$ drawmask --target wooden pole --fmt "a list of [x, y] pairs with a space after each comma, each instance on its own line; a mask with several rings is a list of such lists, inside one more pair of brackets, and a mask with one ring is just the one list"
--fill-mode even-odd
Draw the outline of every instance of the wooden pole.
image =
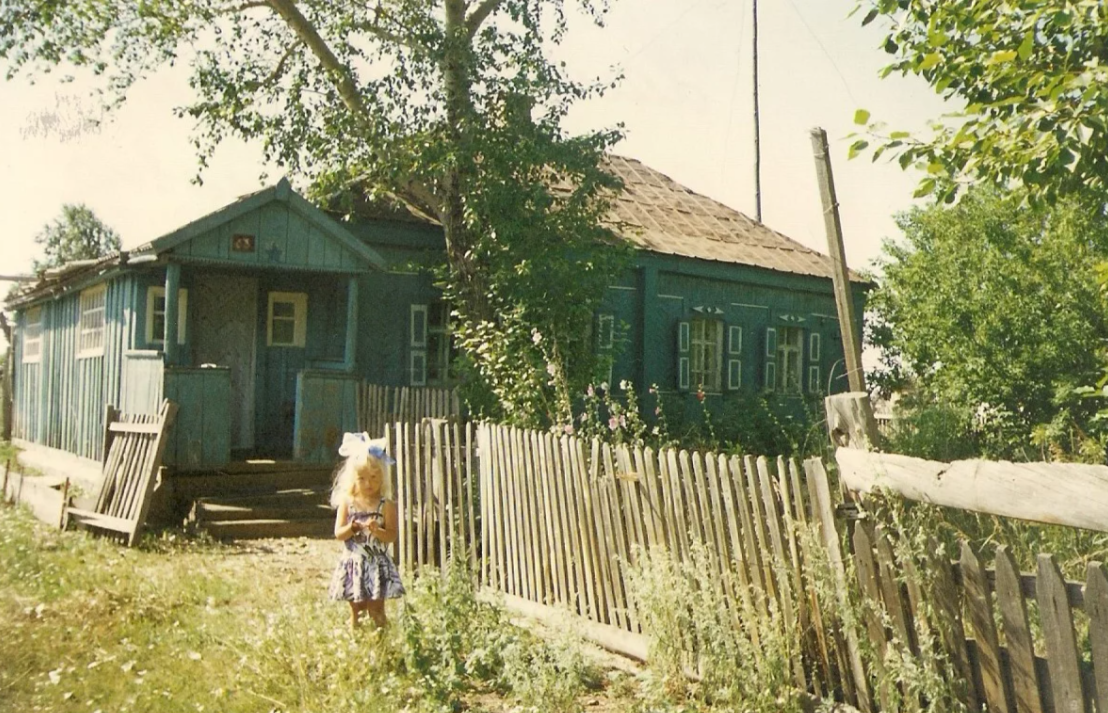
[[58, 526], [60, 530], [64, 530], [66, 525], [66, 517], [68, 506], [68, 502], [70, 486], [70, 479], [67, 477], [64, 483], [62, 494], [62, 500]]
[[832, 261], [832, 276], [850, 391], [861, 392], [866, 391], [861, 359], [861, 336], [857, 329], [844, 250], [841, 226], [826, 135], [822, 128], [816, 127], [810, 132], [822, 202], [830, 256]]
[[8, 487], [11, 464], [10, 458], [5, 462], [5, 466], [3, 484], [3, 489], [0, 493], [2, 497], [2, 502], [7, 503], [8, 501]]
[[760, 166], [761, 162], [760, 145], [759, 87], [758, 42], [758, 7], [757, 0], [752, 0], [752, 55], [753, 77], [753, 110], [754, 132], [754, 175], [755, 197], [755, 218], [760, 224], [762, 220]]

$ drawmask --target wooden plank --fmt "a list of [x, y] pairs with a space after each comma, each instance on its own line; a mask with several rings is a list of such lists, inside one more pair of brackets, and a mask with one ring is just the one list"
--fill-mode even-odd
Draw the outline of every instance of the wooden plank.
[[795, 513], [795, 504], [800, 498], [799, 490], [793, 490], [796, 474], [796, 461], [791, 462], [794, 481], [790, 481], [788, 465], [783, 457], [777, 457], [777, 486], [781, 499], [781, 510], [783, 521], [783, 526], [789, 558], [791, 581], [796, 604], [797, 621], [802, 637], [810, 630], [810, 618], [802, 579], [800, 555], [797, 535], [798, 517]]
[[566, 437], [574, 478], [572, 487], [578, 502], [578, 509], [581, 518], [579, 522], [583, 549], [585, 553], [585, 565], [589, 582], [589, 594], [591, 617], [595, 621], [604, 623], [602, 612], [608, 608], [601, 591], [602, 569], [599, 562], [600, 552], [597, 541], [596, 513], [594, 510], [588, 482], [588, 470], [582, 442], [576, 437]]
[[705, 540], [702, 527], [702, 522], [696, 490], [693, 469], [688, 451], [681, 449], [678, 453], [678, 480], [682, 493], [682, 500], [685, 507], [689, 535], [690, 553], [692, 545], [703, 544]]
[[886, 489], [910, 499], [948, 507], [1041, 522], [1102, 531], [1108, 530], [1108, 467], [1069, 463], [1015, 463], [972, 460], [943, 463], [897, 455], [840, 448], [835, 452], [842, 480], [848, 489], [865, 493]]
[[876, 549], [882, 596], [895, 635], [914, 656], [919, 656], [918, 644], [915, 639], [913, 624], [908, 614], [902, 594], [898, 574], [904, 569], [897, 560], [884, 525], [879, 523], [874, 530], [874, 542]]
[[665, 547], [666, 543], [664, 526], [659, 508], [655, 470], [648, 455], [642, 447], [635, 446], [628, 448], [634, 461], [634, 471], [638, 476], [636, 488], [642, 512], [644, 531], [650, 548]]
[[519, 450], [518, 460], [521, 470], [520, 478], [523, 514], [527, 521], [525, 532], [528, 540], [529, 562], [528, 570], [531, 588], [531, 600], [540, 603], [544, 602], [545, 592], [545, 584], [542, 567], [546, 554], [541, 545], [541, 537], [535, 500], [534, 471], [528, 431], [520, 430], [515, 444]]
[[658, 510], [664, 526], [667, 547], [671, 555], [676, 561], [682, 557], [677, 530], [678, 521], [675, 514], [672, 487], [666, 457], [666, 451], [662, 450], [655, 452], [648, 448], [644, 454], [651, 468], [651, 476], [656, 478], [658, 493]]
[[1064, 579], [1052, 555], [1040, 553], [1037, 557], [1037, 598], [1045, 646], [1055, 713], [1083, 713], [1086, 709], [1083, 692], [1072, 610], [1069, 605]]
[[505, 533], [505, 565], [508, 575], [508, 592], [523, 597], [523, 578], [518, 565], [518, 544], [519, 536], [515, 508], [515, 471], [511, 448], [510, 428], [500, 428], [499, 435], [502, 489], [502, 499], [506, 524]]
[[160, 414], [161, 427], [151, 446], [151, 455], [145, 471], [142, 475], [143, 481], [141, 485], [141, 498], [138, 503], [134, 527], [131, 532], [128, 545], [133, 545], [141, 534], [149, 511], [156, 476], [160, 468], [169, 430], [177, 414], [177, 405], [167, 400], [163, 404]]
[[602, 524], [604, 543], [604, 557], [602, 561], [609, 588], [609, 623], [622, 629], [629, 629], [629, 624], [626, 614], [627, 605], [616, 540], [619, 535], [615, 530], [619, 527], [618, 519], [613, 513], [610, 492], [612, 481], [610, 473], [604, 468], [600, 440], [593, 438], [591, 444], [593, 479], [593, 485], [599, 510], [598, 519]]
[[558, 440], [551, 434], [544, 434], [544, 449], [547, 459], [551, 493], [554, 501], [555, 526], [559, 542], [560, 561], [564, 590], [564, 604], [576, 611], [578, 594], [581, 585], [577, 576], [576, 555], [571, 546], [573, 522], [570, 517], [566, 491], [560, 468], [560, 450]]
[[961, 547], [961, 568], [967, 608], [974, 635], [985, 699], [991, 711], [1010, 711], [1007, 692], [1004, 686], [997, 632], [995, 627], [988, 584], [978, 560], [967, 543], [963, 541]]
[[892, 685], [886, 679], [884, 662], [888, 644], [884, 625], [881, 620], [878, 606], [881, 601], [881, 590], [878, 578], [878, 571], [873, 556], [873, 543], [863, 523], [855, 523], [853, 535], [854, 560], [856, 565], [857, 577], [863, 599], [864, 621], [868, 638], [875, 653], [872, 663], [878, 683], [876, 693], [881, 702], [881, 711], [893, 711], [892, 705], [893, 695], [887, 686]]
[[476, 434], [476, 444], [481, 457], [477, 460], [478, 468], [479, 499], [481, 530], [481, 537], [479, 581], [482, 586], [488, 588], [494, 587], [488, 572], [492, 556], [489, 522], [491, 517], [491, 497], [489, 485], [490, 481], [491, 451], [487, 437], [489, 426], [485, 422], [478, 426]]
[[649, 546], [643, 519], [638, 490], [639, 475], [635, 470], [627, 445], [616, 445], [615, 450], [616, 462], [619, 469], [617, 476], [623, 506], [622, 510], [627, 526], [627, 532], [632, 541], [631, 562], [635, 563], [639, 561], [640, 554], [645, 554]]
[[448, 548], [450, 560], [464, 558], [463, 544], [464, 540], [461, 525], [461, 517], [462, 509], [460, 500], [462, 493], [459, 470], [456, 466], [454, 454], [456, 446], [453, 429], [450, 424], [444, 422], [437, 425], [443, 439], [439, 457], [442, 459], [446, 494], [446, 502], [445, 506], [446, 524], [445, 528], [448, 535]]
[[[737, 577], [736, 588], [740, 596], [744, 620], [753, 624], [756, 620], [757, 615], [750, 588], [751, 584], [742, 544], [742, 535], [738, 524], [740, 520], [735, 503], [735, 496], [732, 486], [736, 475], [732, 469], [738, 465], [737, 459], [729, 459], [721, 453], [717, 458], [717, 462], [723, 505], [722, 516], [726, 518], [728, 534], [730, 539], [731, 563]], [[755, 647], [755, 656], [761, 657], [759, 627], [751, 625], [747, 628]]]
[[92, 511], [68, 507], [67, 512], [69, 519], [85, 524], [129, 535], [133, 530], [135, 522], [131, 520], [107, 515]]
[[1108, 712], [1108, 574], [1102, 564], [1096, 561], [1088, 563], [1087, 570], [1085, 600], [1085, 610], [1089, 617], [1089, 635], [1095, 690], [1096, 711]]
[[602, 501], [600, 473], [600, 455], [599, 444], [594, 438], [590, 443], [590, 457], [588, 461], [589, 469], [587, 479], [588, 492], [593, 511], [593, 521], [595, 525], [597, 554], [596, 562], [598, 570], [599, 589], [604, 606], [601, 619], [603, 623], [615, 626], [619, 625], [616, 610], [612, 569], [612, 544], [608, 530], [609, 524], [608, 513]]
[[939, 632], [943, 647], [953, 662], [955, 670], [960, 678], [959, 698], [966, 706], [967, 710], [976, 711], [981, 709], [981, 700], [974, 683], [974, 674], [967, 646], [961, 597], [954, 582], [954, 566], [945, 552], [932, 537], [928, 542], [928, 557], [931, 564], [932, 582], [932, 600], [935, 619], [934, 626]]
[[436, 531], [438, 543], [438, 561], [440, 568], [445, 569], [449, 566], [448, 555], [448, 541], [450, 532], [447, 513], [452, 511], [449, 490], [449, 484], [444, 461], [445, 449], [443, 424], [439, 422], [431, 422], [426, 425], [426, 435], [428, 448], [433, 452], [429, 460], [434, 480], [434, 492], [436, 496]]
[[[476, 575], [478, 571], [478, 560], [476, 522], [476, 516], [477, 508], [474, 503], [474, 497], [479, 491], [480, 486], [474, 487], [474, 479], [479, 477], [475, 472], [474, 456], [475, 452], [475, 425], [471, 422], [467, 422], [464, 427], [465, 441], [465, 452], [464, 456], [466, 492], [468, 533], [470, 545], [468, 549], [470, 559], [471, 571]], [[481, 556], [484, 557], [488, 549], [481, 549]]]
[[999, 546], [996, 552], [996, 579], [995, 592], [1002, 619], [1007, 649], [1010, 674], [1015, 698], [1014, 702], [1017, 713], [1041, 713], [1042, 709], [1035, 670], [1033, 642], [1024, 599], [1021, 593], [1019, 571], [1014, 559], [1006, 546]]
[[720, 492], [722, 488], [717, 468], [718, 456], [713, 452], [704, 455], [704, 475], [715, 539], [715, 554], [714, 559], [718, 564], [721, 582], [727, 601], [731, 603], [731, 613], [734, 618], [738, 598], [733, 580], [731, 563], [733, 558], [729, 555], [726, 527], [726, 517]]
[[619, 582], [623, 583], [625, 611], [628, 629], [632, 632], [637, 632], [641, 631], [634, 605], [634, 601], [626, 587], [627, 579], [627, 568], [630, 562], [630, 538], [626, 529], [626, 523], [619, 510], [621, 506], [618, 499], [619, 488], [617, 479], [617, 473], [612, 456], [611, 448], [606, 443], [601, 446], [602, 459], [605, 473], [604, 479], [607, 485], [612, 514], [612, 530], [615, 537], [619, 560]]
[[[803, 463], [812, 493], [813, 514], [818, 523], [821, 536], [828, 553], [828, 558], [835, 581], [835, 594], [840, 606], [844, 609], [850, 605], [842, 554], [834, 519], [834, 510], [828, 478], [822, 462], [817, 458], [810, 458]], [[848, 622], [843, 622], [843, 629], [847, 645], [847, 651], [857, 707], [864, 713], [874, 711], [868, 690], [868, 682], [862, 661], [856, 631]]]
[[745, 475], [743, 471], [743, 461], [737, 455], [730, 459], [731, 484], [734, 490], [735, 504], [738, 511], [744, 544], [745, 557], [744, 561], [747, 577], [753, 586], [757, 588], [755, 604], [763, 616], [768, 616], [767, 603], [765, 598], [767, 591], [762, 575], [761, 552], [757, 542], [750, 502], [745, 483]]
[[560, 521], [557, 511], [557, 495], [552, 476], [552, 465], [550, 461], [549, 434], [537, 433], [533, 435], [538, 466], [537, 473], [541, 495], [548, 556], [546, 561], [550, 568], [550, 578], [553, 601], [562, 604], [568, 603], [565, 557]]
[[577, 548], [575, 552], [579, 567], [580, 581], [584, 583], [584, 598], [579, 597], [582, 615], [592, 619], [596, 617], [595, 577], [591, 551], [586, 533], [588, 523], [582, 500], [583, 493], [575, 486], [577, 466], [575, 460], [575, 440], [563, 435], [560, 439], [564, 468], [563, 472], [566, 491], [572, 509], [571, 516], [575, 518], [573, 530], [573, 544]]
[[678, 463], [678, 454], [676, 449], [670, 448], [665, 450], [665, 469], [668, 476], [670, 489], [671, 507], [674, 518], [676, 538], [680, 561], [688, 560], [689, 554], [690, 523], [689, 524], [681, 479], [681, 470]]
[[[793, 605], [793, 598], [787, 573], [788, 569], [788, 559], [785, 549], [781, 526], [768, 460], [762, 455], [757, 460], [758, 481], [761, 489], [764, 521], [768, 532], [772, 550], [778, 566], [771, 567], [776, 578], [778, 595], [787, 626], [791, 629], [797, 624]], [[802, 682], [801, 688], [807, 688]]]
[[752, 528], [754, 532], [758, 550], [761, 554], [762, 573], [762, 582], [765, 588], [765, 594], [773, 599], [779, 608], [781, 604], [781, 598], [778, 589], [773, 564], [773, 560], [769, 535], [767, 531], [767, 516], [764, 510], [764, 500], [759, 483], [756, 461], [753, 456], [744, 456], [744, 469], [746, 476], [747, 494], [751, 511]]
[[544, 491], [543, 476], [540, 460], [540, 449], [537, 432], [532, 430], [524, 433], [526, 457], [529, 469], [527, 479], [532, 492], [531, 507], [531, 515], [538, 558], [537, 564], [540, 592], [536, 601], [548, 605], [554, 601], [553, 565], [554, 549], [547, 530], [546, 507], [546, 495]]

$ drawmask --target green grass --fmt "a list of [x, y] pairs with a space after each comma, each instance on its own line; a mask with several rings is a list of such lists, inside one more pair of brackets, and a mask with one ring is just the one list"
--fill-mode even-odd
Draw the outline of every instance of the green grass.
[[383, 634], [370, 627], [349, 631], [346, 606], [325, 600], [324, 591], [330, 561], [317, 555], [304, 566], [296, 567], [297, 553], [284, 556], [173, 535], [149, 536], [133, 551], [83, 533], [54, 531], [18, 508], [0, 506], [0, 711], [95, 711], [220, 712], [373, 710], [380, 711], [580, 711], [590, 702], [593, 710], [624, 710], [623, 705], [594, 707], [604, 679], [571, 642], [547, 643], [510, 624], [503, 610], [478, 601], [464, 571], [427, 576], [408, 583], [409, 595], [388, 610], [393, 623]]

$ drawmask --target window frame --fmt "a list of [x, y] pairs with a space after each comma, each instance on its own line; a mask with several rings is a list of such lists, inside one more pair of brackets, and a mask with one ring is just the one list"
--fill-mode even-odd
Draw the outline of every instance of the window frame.
[[[307, 293], [293, 292], [272, 291], [267, 294], [266, 347], [287, 348], [304, 348], [306, 344], [306, 333], [308, 298]], [[274, 325], [277, 320], [284, 322], [291, 321], [293, 325], [293, 337], [291, 342], [274, 341]], [[276, 303], [293, 304], [293, 317], [274, 316], [274, 307]]]
[[[690, 388], [695, 385], [706, 392], [717, 393], [722, 391], [723, 383], [722, 379], [724, 324], [722, 320], [696, 317], [689, 320], [689, 382]], [[709, 326], [713, 334], [707, 334]]]
[[[107, 283], [101, 283], [81, 291], [78, 298], [78, 310], [76, 359], [102, 357], [105, 351], [106, 331], [106, 303]], [[98, 314], [100, 324], [96, 326], [87, 326], [87, 324], [95, 321]], [[90, 341], [95, 343], [88, 345]]]
[[[450, 317], [451, 311], [450, 305], [444, 300], [436, 300], [425, 305], [426, 309], [424, 326], [425, 332], [425, 340], [424, 385], [435, 387], [447, 387], [453, 384], [454, 380], [450, 375], [456, 352], [454, 348], [452, 326]], [[434, 324], [431, 319], [433, 312], [432, 308], [440, 306], [444, 322], [440, 325]], [[433, 363], [444, 377], [435, 379], [429, 378]], [[431, 348], [433, 334], [442, 337], [436, 350]]]
[[[803, 393], [804, 385], [803, 355], [804, 347], [804, 330], [799, 327], [777, 327], [776, 332], [776, 352], [775, 359], [777, 366], [775, 384], [775, 390], [782, 394], [797, 395]], [[795, 378], [790, 381], [790, 373]]]
[[[154, 324], [157, 314], [162, 314], [164, 324], [164, 309], [160, 312], [155, 309], [155, 300], [159, 298], [165, 300], [165, 286], [153, 285], [147, 287], [145, 326], [146, 344], [151, 345], [164, 346], [164, 330], [159, 332], [154, 329]], [[177, 343], [181, 345], [185, 344], [187, 340], [186, 330], [187, 322], [188, 292], [187, 288], [179, 288], [178, 295]]]
[[[42, 305], [27, 308], [24, 313], [23, 322], [21, 363], [27, 364], [32, 363], [41, 363], [43, 349], [44, 315], [45, 311]], [[34, 354], [28, 354], [28, 348], [31, 344], [36, 347]], [[30, 317], [32, 313], [37, 314], [37, 319], [32, 321]], [[36, 332], [35, 336], [30, 336], [33, 327]]]

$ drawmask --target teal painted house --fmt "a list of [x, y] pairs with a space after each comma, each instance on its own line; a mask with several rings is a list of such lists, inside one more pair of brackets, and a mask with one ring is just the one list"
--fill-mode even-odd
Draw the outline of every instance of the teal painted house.
[[[358, 384], [451, 386], [449, 311], [426, 274], [411, 267], [439, 259], [444, 245], [439, 227], [403, 213], [342, 222], [301, 197], [282, 181], [130, 251], [49, 271], [7, 299], [7, 309], [15, 311], [13, 437], [96, 459], [101, 457], [105, 404], [112, 404], [127, 412], [153, 412], [164, 397], [180, 404], [164, 459], [178, 471], [206, 471], [253, 456], [329, 463], [343, 430], [355, 430]], [[635, 160], [612, 156], [610, 167], [626, 184], [611, 215], [613, 228], [639, 248], [633, 269], [613, 280], [596, 320], [596, 349], [612, 355], [612, 383], [627, 379], [643, 390], [652, 383], [670, 392], [706, 391], [712, 398], [768, 390], [794, 396], [845, 389], [829, 259], [723, 205], [692, 192]], [[858, 315], [864, 305], [866, 282], [852, 277]]]

